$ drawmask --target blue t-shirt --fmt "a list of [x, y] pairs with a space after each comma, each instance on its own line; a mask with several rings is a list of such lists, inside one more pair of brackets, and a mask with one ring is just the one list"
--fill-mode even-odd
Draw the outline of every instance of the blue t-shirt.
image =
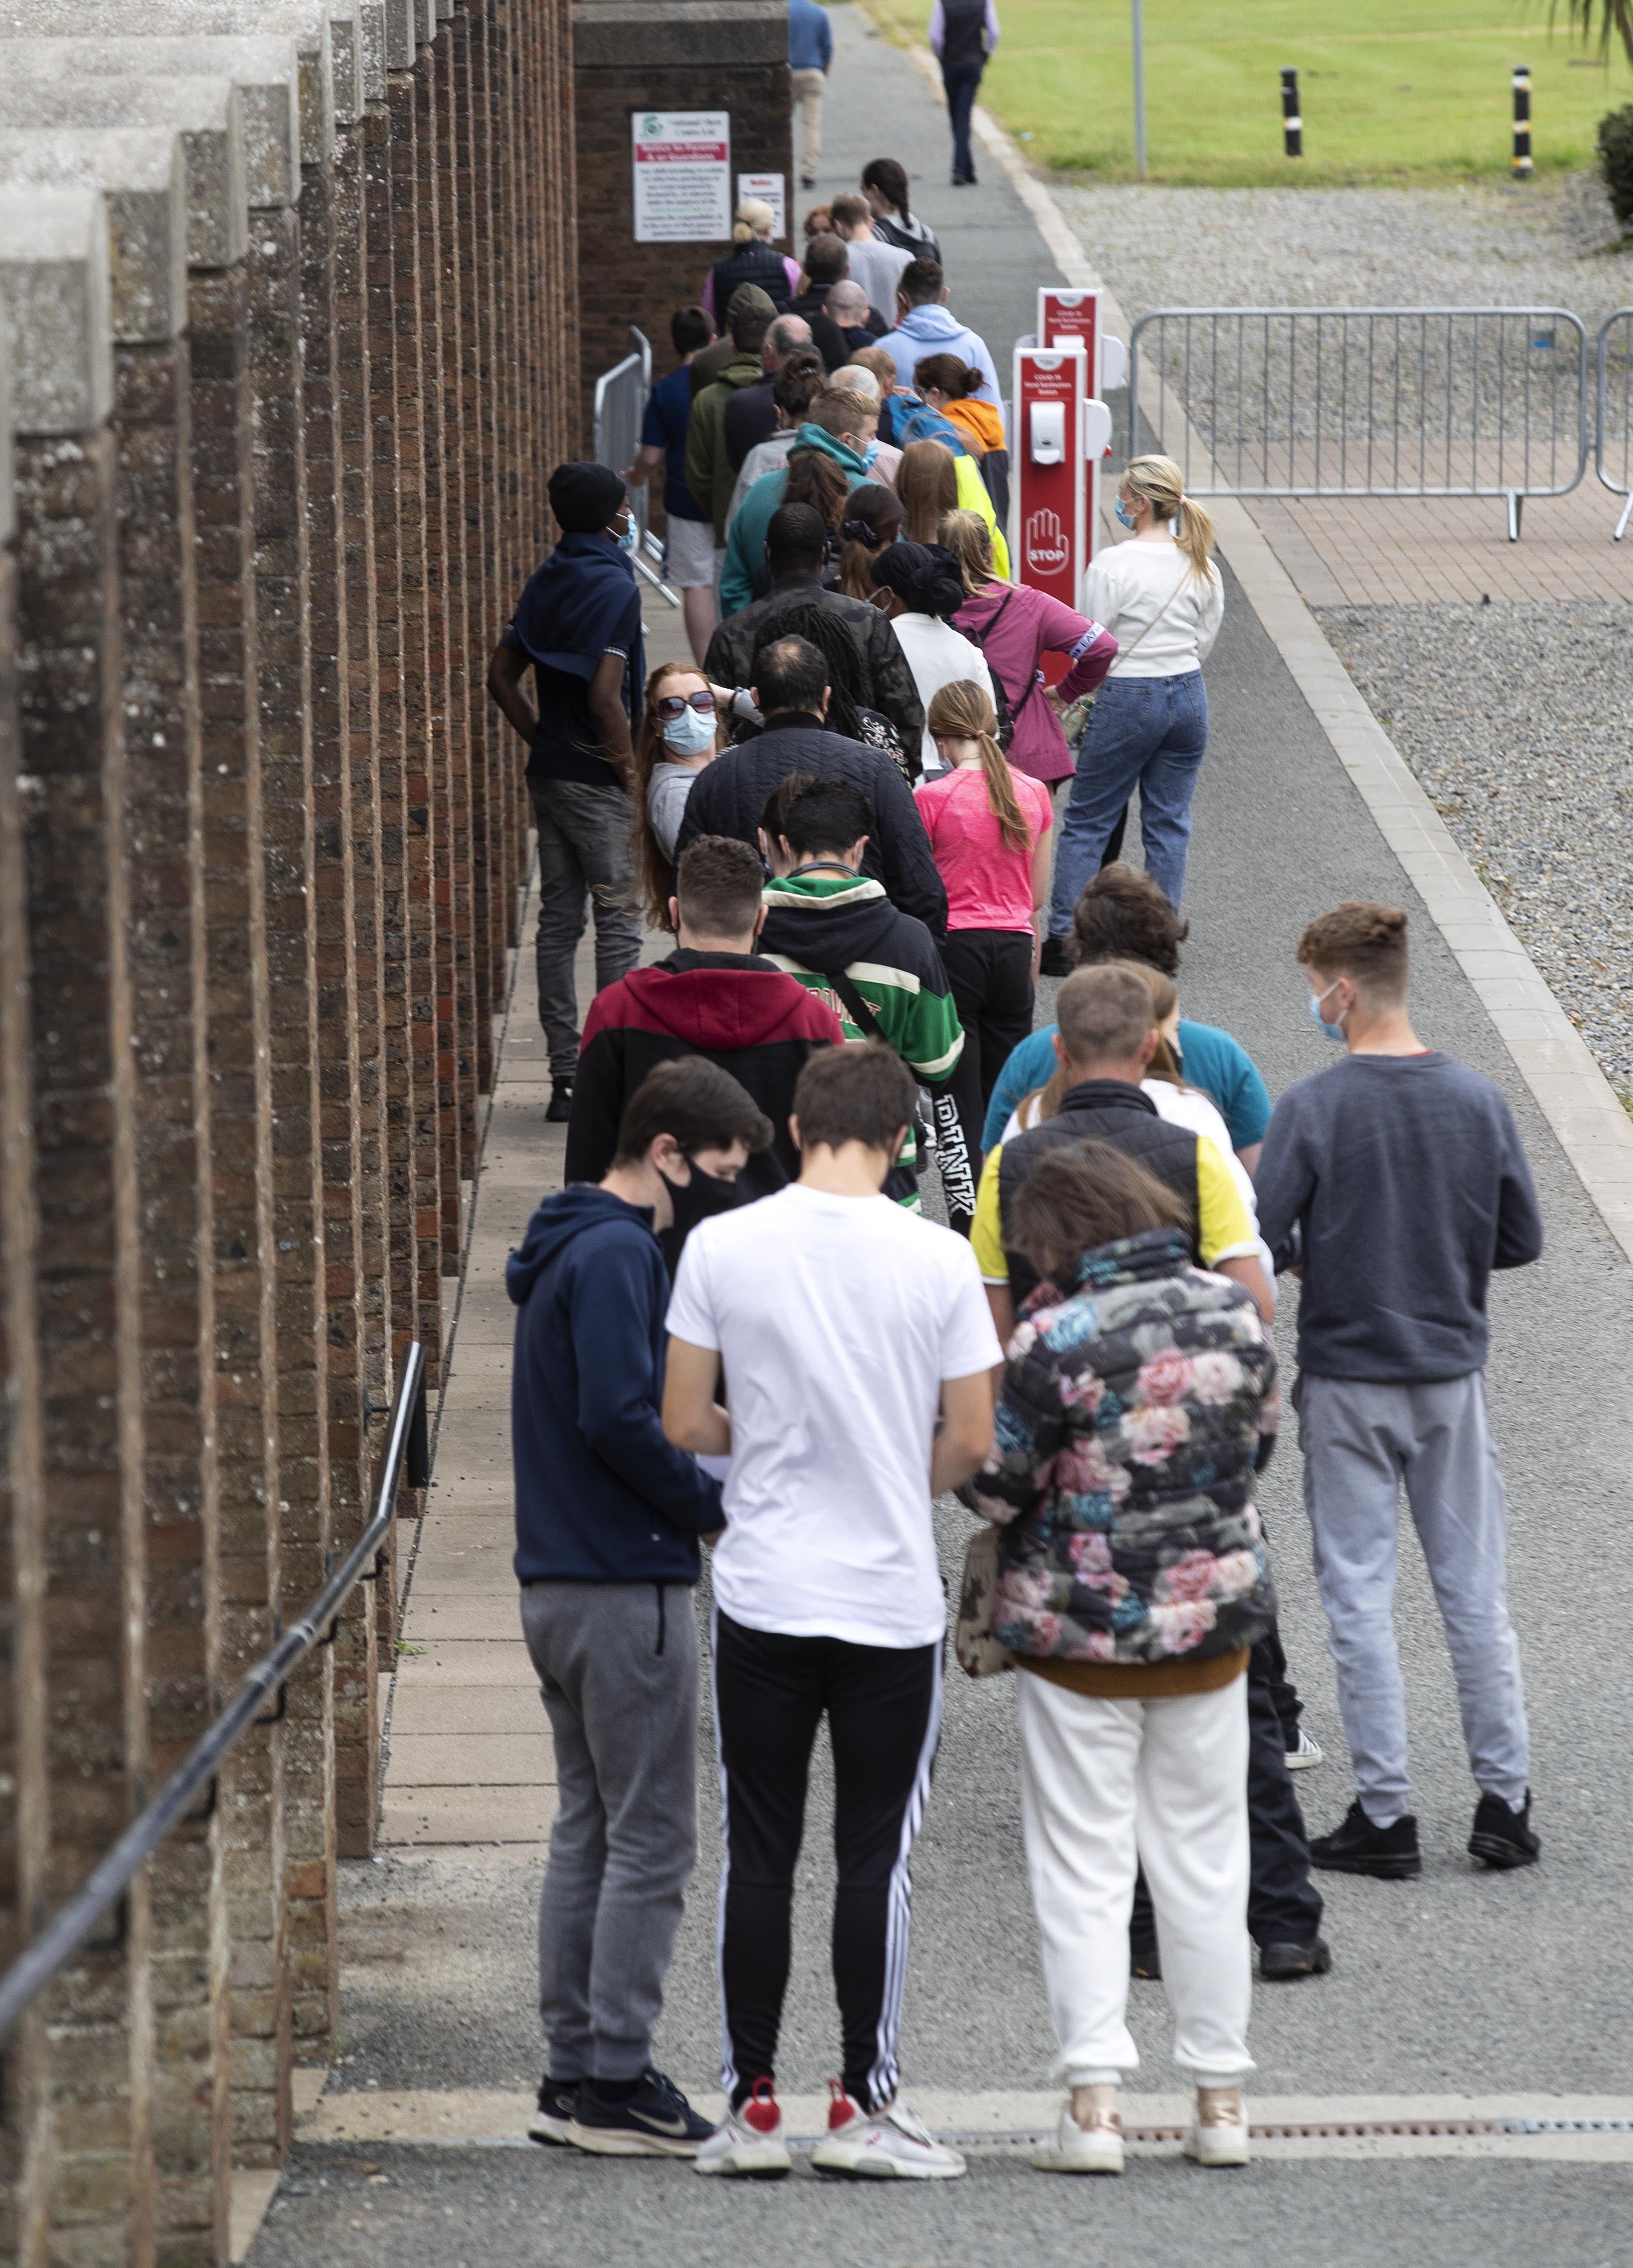
[[[1263, 1139], [1270, 1117], [1270, 1101], [1263, 1079], [1241, 1044], [1224, 1030], [1181, 1019], [1178, 1026], [1184, 1079], [1214, 1101], [1225, 1123], [1233, 1148], [1239, 1151]], [[1058, 1026], [1052, 1024], [1031, 1035], [1011, 1053], [994, 1090], [982, 1130], [982, 1149], [989, 1150], [1001, 1141], [1010, 1116], [1025, 1095], [1048, 1083], [1056, 1064], [1052, 1042]]]
[[788, 14], [790, 42], [789, 63], [791, 70], [813, 69], [827, 70], [832, 63], [833, 43], [831, 26], [825, 9], [816, 4], [816, 0], [789, 0]]
[[641, 437], [643, 446], [663, 448], [666, 453], [665, 509], [671, 518], [701, 521], [710, 516], [702, 511], [685, 481], [685, 460], [688, 430], [693, 398], [689, 366], [683, 364], [658, 381], [651, 390], [645, 411]]

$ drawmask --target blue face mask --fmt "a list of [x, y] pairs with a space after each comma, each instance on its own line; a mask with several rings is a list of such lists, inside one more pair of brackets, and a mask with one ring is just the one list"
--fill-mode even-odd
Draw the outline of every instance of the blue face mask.
[[1115, 497], [1114, 507], [1116, 519], [1124, 527], [1131, 529], [1135, 526], [1134, 518], [1120, 494]]
[[1322, 1004], [1336, 988], [1338, 979], [1322, 992], [1311, 995], [1308, 1003], [1309, 1012], [1313, 1021], [1324, 1035], [1334, 1042], [1346, 1044], [1346, 1035], [1342, 1023], [1330, 1022], [1321, 1014]]
[[700, 755], [713, 744], [717, 730], [716, 711], [699, 711], [688, 704], [679, 717], [664, 722], [661, 728], [664, 743], [679, 757], [688, 758]]
[[636, 549], [636, 534], [632, 513], [626, 521], [621, 533], [616, 540], [621, 552], [629, 553]]

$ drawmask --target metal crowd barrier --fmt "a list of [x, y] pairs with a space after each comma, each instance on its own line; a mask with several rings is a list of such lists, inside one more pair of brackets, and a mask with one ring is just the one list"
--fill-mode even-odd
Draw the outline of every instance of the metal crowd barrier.
[[1562, 308], [1282, 308], [1154, 310], [1136, 322], [1129, 345], [1130, 454], [1135, 452], [1142, 361], [1155, 368], [1160, 408], [1149, 415], [1160, 432], [1172, 431], [1164, 413], [1172, 390], [1188, 422], [1180, 447], [1188, 490], [1199, 496], [1372, 497], [1492, 497], [1506, 500], [1510, 541], [1518, 541], [1524, 498], [1567, 494], [1580, 483], [1587, 463], [1588, 336], [1580, 319]]
[[[651, 384], [651, 348], [645, 335], [633, 325], [629, 327], [634, 350], [596, 381], [593, 397], [593, 460], [622, 474], [627, 472], [637, 454], [645, 408]], [[637, 536], [633, 564], [673, 607], [680, 606], [680, 595], [663, 579], [664, 545], [650, 528], [649, 486], [643, 485], [629, 491]]]
[[[0, 1978], [0, 2039], [4, 2036], [56, 1972], [81, 1948], [109, 1909], [121, 1907], [114, 1942], [125, 1936], [126, 1895], [139, 1868], [206, 1790], [203, 1807], [190, 1816], [205, 1817], [214, 1807], [216, 1776], [226, 1755], [251, 1724], [267, 1721], [262, 1710], [310, 1651], [333, 1641], [339, 1611], [358, 1580], [376, 1580], [384, 1572], [383, 1547], [394, 1514], [397, 1487], [405, 1469], [410, 1487], [427, 1486], [430, 1477], [423, 1347], [414, 1341], [405, 1353], [391, 1410], [371, 1520], [347, 1556], [298, 1618], [242, 1682], [232, 1702], [205, 1732], [151, 1803], [136, 1818], [41, 1933]], [[272, 1718], [283, 1712], [281, 1697]]]
[[1601, 326], [1595, 339], [1595, 470], [1601, 485], [1625, 500], [1613, 533], [1613, 541], [1622, 541], [1633, 514], [1633, 306], [1615, 311]]

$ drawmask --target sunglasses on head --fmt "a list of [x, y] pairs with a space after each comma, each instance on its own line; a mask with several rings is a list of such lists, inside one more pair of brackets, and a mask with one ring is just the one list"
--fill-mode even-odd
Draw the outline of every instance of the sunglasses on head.
[[658, 716], [666, 721], [672, 721], [680, 716], [688, 705], [703, 714], [712, 714], [717, 707], [713, 691], [704, 690], [689, 696], [667, 696], [658, 698], [654, 704]]

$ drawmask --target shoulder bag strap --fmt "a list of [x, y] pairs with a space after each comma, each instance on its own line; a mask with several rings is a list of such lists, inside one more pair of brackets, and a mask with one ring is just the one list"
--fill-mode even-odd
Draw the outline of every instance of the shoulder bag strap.
[[1143, 640], [1164, 616], [1177, 599], [1193, 571], [1188, 568], [1182, 574], [1163, 605], [1127, 647], [1121, 648], [1107, 674], [1115, 675], [1118, 664], [1123, 662], [1136, 651]]

